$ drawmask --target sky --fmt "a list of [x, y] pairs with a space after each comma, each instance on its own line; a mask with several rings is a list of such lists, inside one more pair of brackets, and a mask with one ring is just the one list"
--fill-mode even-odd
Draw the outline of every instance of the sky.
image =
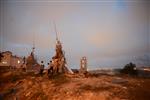
[[4, 51], [8, 50], [13, 52], [13, 54], [21, 57], [26, 56], [26, 57], [30, 54], [33, 44], [35, 44], [35, 54], [39, 63], [42, 59], [46, 64], [50, 61], [55, 52], [55, 46], [56, 38], [53, 21], [55, 22], [57, 27], [58, 35], [63, 47], [67, 61], [69, 67], [74, 68], [79, 68], [80, 62], [81, 57], [86, 56], [88, 60], [88, 69], [107, 68], [115, 68], [122, 67], [126, 64], [130, 62], [134, 63], [138, 66], [150, 66], [150, 4], [149, 0], [0, 0], [0, 50]]

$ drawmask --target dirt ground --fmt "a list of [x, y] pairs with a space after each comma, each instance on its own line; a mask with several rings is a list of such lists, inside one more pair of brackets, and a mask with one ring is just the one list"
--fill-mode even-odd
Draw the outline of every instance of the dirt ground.
[[16, 71], [12, 72], [1, 73], [0, 78], [0, 100], [150, 100], [150, 79], [146, 78], [141, 78], [118, 75], [113, 76], [107, 75], [89, 76], [85, 77], [81, 75], [76, 74], [74, 75], [61, 75], [53, 76], [52, 78], [48, 78], [46, 74], [42, 76], [38, 75], [36, 75], [33, 73], [29, 73], [15, 72]]

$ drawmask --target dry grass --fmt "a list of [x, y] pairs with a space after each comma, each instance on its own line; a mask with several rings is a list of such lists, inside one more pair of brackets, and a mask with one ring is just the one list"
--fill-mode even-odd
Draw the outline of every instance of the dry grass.
[[[64, 100], [68, 99], [73, 100], [71, 99], [78, 100], [87, 100], [85, 99], [99, 100], [100, 97], [101, 99], [102, 100], [112, 100], [116, 98], [119, 100], [125, 99], [128, 100], [149, 100], [150, 96], [150, 79], [139, 78], [135, 77], [123, 76], [109, 76], [105, 75], [86, 77], [88, 78], [77, 76], [79, 77], [66, 77], [66, 75], [62, 74], [58, 74], [53, 76], [49, 79], [46, 75], [41, 76], [37, 75], [34, 75], [34, 73], [23, 73], [9, 72], [0, 76], [1, 80], [0, 80], [2, 84], [1, 83], [0, 95], [0, 99], [2, 100], [1, 96], [2, 98], [10, 100], [8, 99], [13, 98], [15, 97], [19, 99], [32, 100], [38, 99], [39, 100], [57, 100], [55, 99], [61, 100], [59, 99]], [[113, 83], [112, 80], [119, 77], [128, 80], [125, 84], [121, 83], [117, 84]]]
[[56, 74], [58, 75], [54, 75], [50, 80], [51, 80], [54, 85], [55, 83], [55, 86], [57, 86], [61, 85], [65, 83], [68, 83], [69, 82], [69, 78], [67, 77], [63, 74]]

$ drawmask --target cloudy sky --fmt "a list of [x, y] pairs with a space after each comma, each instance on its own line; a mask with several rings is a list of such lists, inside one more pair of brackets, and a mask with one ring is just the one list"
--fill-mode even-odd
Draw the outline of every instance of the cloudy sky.
[[36, 47], [35, 52], [37, 58], [39, 62], [42, 60], [44, 60], [46, 64], [51, 58], [54, 54], [55, 44], [55, 34], [53, 22], [55, 21], [57, 28], [59, 38], [61, 41], [66, 54], [66, 57], [69, 67], [74, 68], [79, 68], [80, 58], [83, 56], [87, 56], [89, 69], [94, 68], [98, 68], [123, 67], [123, 65], [131, 61], [135, 63], [140, 66], [145, 65], [143, 66], [149, 65], [150, 59], [150, 24], [149, 26], [150, 18], [150, 4], [149, 0], [0, 0], [1, 4], [0, 9], [1, 12], [0, 17], [0, 48], [2, 52], [8, 50], [12, 51], [14, 55], [23, 56], [29, 56], [34, 41]]

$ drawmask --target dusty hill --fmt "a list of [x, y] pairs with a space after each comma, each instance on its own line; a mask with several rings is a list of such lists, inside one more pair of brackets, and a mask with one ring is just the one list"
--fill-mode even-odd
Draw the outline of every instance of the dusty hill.
[[150, 79], [146, 79], [133, 77], [123, 76], [111, 76], [107, 75], [91, 76], [84, 77], [80, 75], [76, 74], [77, 75], [58, 75], [50, 79], [45, 75], [42, 76], [33, 74], [34, 73], [29, 73], [15, 72], [16, 71], [12, 72], [2, 73], [0, 76], [0, 99], [3, 100], [55, 100], [149, 100], [150, 98]]

